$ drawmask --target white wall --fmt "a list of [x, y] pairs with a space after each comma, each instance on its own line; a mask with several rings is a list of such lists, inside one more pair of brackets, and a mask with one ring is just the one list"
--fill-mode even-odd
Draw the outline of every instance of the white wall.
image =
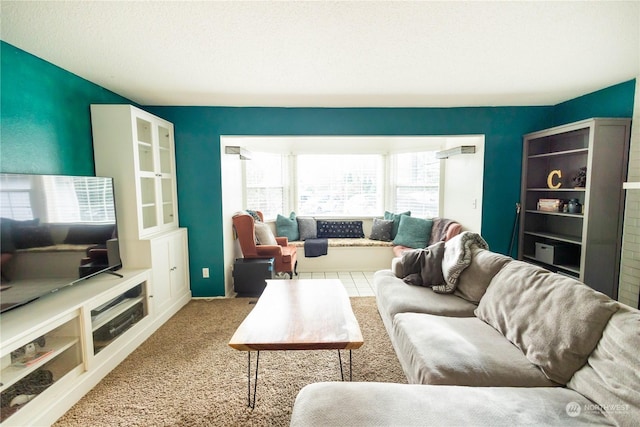
[[[640, 189], [628, 189], [626, 193], [626, 200], [624, 216], [623, 241], [622, 246], [620, 276], [618, 296], [619, 301], [633, 307], [638, 307], [640, 287]], [[636, 79], [636, 86], [629, 158], [628, 181], [640, 183], [640, 74]]]
[[484, 136], [448, 138], [445, 144], [447, 149], [453, 148], [463, 145], [474, 145], [477, 151], [473, 154], [460, 154], [441, 160], [443, 169], [444, 187], [442, 193], [442, 217], [453, 219], [461, 223], [464, 230], [472, 231], [481, 234], [483, 191], [484, 149]]
[[234, 146], [233, 138], [221, 137], [221, 168], [223, 227], [222, 231], [224, 242], [225, 290], [225, 296], [229, 297], [234, 294], [233, 285], [232, 269], [235, 258], [240, 256], [239, 247], [233, 233], [232, 220], [233, 214], [238, 211], [242, 210], [242, 161], [238, 155], [225, 154], [225, 147], [228, 145]]

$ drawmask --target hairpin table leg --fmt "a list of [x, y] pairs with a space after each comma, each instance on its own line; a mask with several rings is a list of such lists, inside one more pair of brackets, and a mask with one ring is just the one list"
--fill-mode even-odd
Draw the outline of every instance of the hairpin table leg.
[[248, 405], [246, 405], [252, 409], [255, 409], [256, 398], [257, 382], [258, 378], [259, 356], [259, 351], [257, 351], [256, 360], [255, 379], [254, 383], [253, 396], [253, 403], [251, 397], [251, 353], [252, 352], [248, 351], [248, 365], [247, 372], [248, 394]]

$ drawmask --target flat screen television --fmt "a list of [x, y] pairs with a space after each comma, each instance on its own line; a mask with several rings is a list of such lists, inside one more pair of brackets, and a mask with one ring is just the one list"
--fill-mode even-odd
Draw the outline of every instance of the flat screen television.
[[0, 232], [1, 272], [0, 313], [12, 309], [101, 273], [114, 271], [122, 267], [120, 256], [117, 230], [113, 180], [106, 177], [0, 173]]

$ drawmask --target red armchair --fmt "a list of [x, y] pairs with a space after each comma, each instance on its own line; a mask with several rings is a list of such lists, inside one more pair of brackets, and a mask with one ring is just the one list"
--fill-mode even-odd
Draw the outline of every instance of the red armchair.
[[[275, 237], [277, 245], [262, 245], [256, 244], [255, 225], [254, 218], [247, 213], [235, 214], [232, 220], [233, 224], [242, 253], [244, 258], [275, 258], [275, 263], [274, 267], [276, 273], [288, 273], [291, 279], [295, 273], [297, 276], [297, 247], [288, 244], [288, 237]], [[257, 215], [263, 220], [263, 215], [260, 211], [256, 211]]]

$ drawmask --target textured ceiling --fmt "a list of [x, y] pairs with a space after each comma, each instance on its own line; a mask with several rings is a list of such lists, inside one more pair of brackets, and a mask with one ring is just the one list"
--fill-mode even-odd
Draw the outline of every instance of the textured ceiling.
[[550, 105], [640, 76], [640, 1], [549, 2], [418, 2], [396, 1], [370, 2], [213, 2], [185, 2], [1, 1], [1, 39], [11, 44], [141, 104], [152, 105], [301, 106], [429, 106]]

